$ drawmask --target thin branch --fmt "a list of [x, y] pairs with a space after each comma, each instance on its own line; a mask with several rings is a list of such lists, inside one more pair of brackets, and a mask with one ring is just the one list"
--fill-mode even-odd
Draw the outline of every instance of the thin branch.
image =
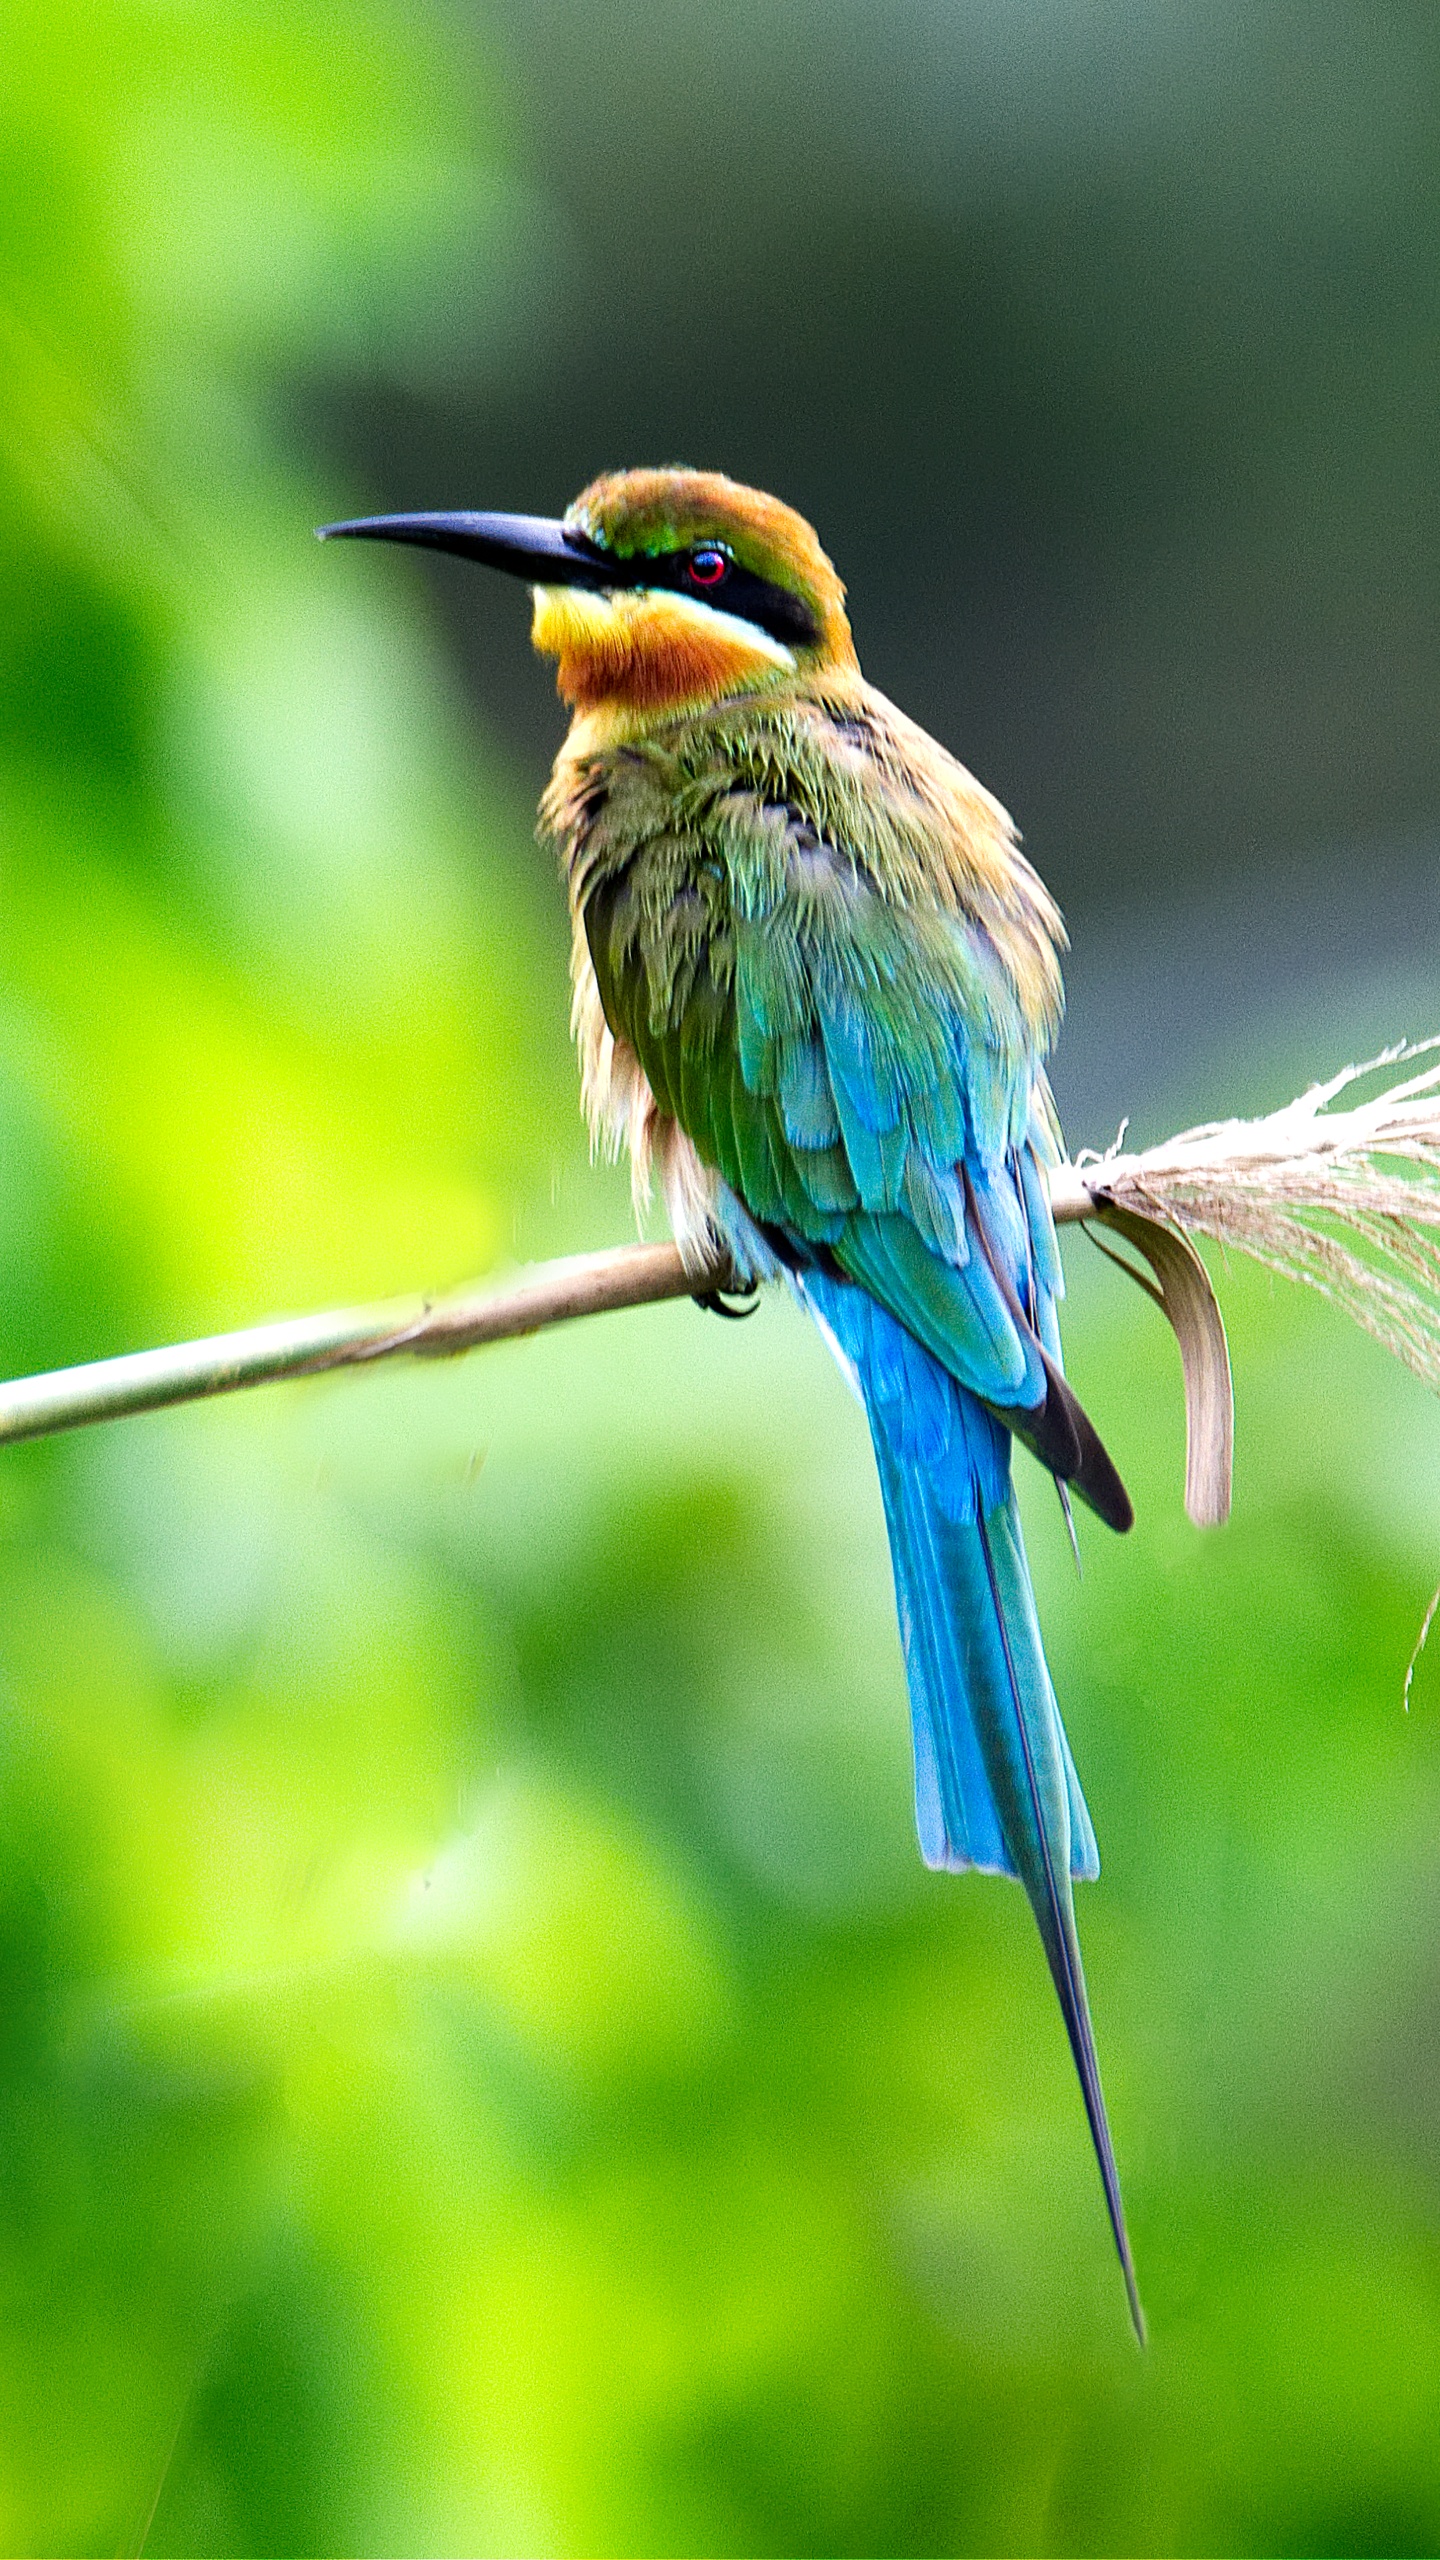
[[[1200, 1235], [1238, 1249], [1331, 1297], [1434, 1387], [1440, 1388], [1440, 1062], [1388, 1086], [1372, 1102], [1332, 1108], [1360, 1077], [1440, 1049], [1435, 1042], [1394, 1049], [1367, 1068], [1350, 1068], [1266, 1118], [1196, 1128], [1144, 1152], [1085, 1159], [1056, 1168], [1049, 1179], [1056, 1223], [1092, 1220], [1118, 1230], [1147, 1257], [1182, 1351], [1189, 1439], [1186, 1504], [1199, 1522], [1222, 1520], [1229, 1503], [1230, 1379], [1223, 1326], [1206, 1271], [1188, 1238]], [[634, 1244], [544, 1264], [498, 1286], [470, 1287], [441, 1300], [406, 1299], [364, 1309], [330, 1311], [19, 1380], [0, 1388], [0, 1444], [273, 1382], [392, 1358], [448, 1356], [585, 1316], [726, 1289], [733, 1277], [723, 1265], [687, 1271], [675, 1246]]]
[[[635, 1243], [531, 1266], [519, 1278], [469, 1285], [438, 1300], [413, 1297], [275, 1321], [238, 1331], [43, 1373], [0, 1385], [0, 1446], [271, 1383], [402, 1357], [447, 1358], [490, 1343], [519, 1338], [579, 1318], [733, 1288], [734, 1276], [724, 1261], [687, 1271], [676, 1245]], [[1058, 1223], [1097, 1215], [1097, 1203], [1074, 1168], [1066, 1166], [1053, 1176], [1052, 1206]]]
[[0, 1443], [20, 1441], [286, 1379], [399, 1357], [441, 1357], [528, 1334], [575, 1318], [654, 1303], [725, 1285], [730, 1275], [723, 1268], [697, 1278], [687, 1274], [674, 1245], [634, 1244], [545, 1263], [500, 1287], [471, 1287], [435, 1302], [412, 1297], [366, 1308], [310, 1315], [28, 1377], [0, 1387]]

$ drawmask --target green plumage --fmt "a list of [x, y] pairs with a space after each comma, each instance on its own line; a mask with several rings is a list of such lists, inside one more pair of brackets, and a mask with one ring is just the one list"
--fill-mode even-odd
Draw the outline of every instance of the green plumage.
[[[759, 1216], [779, 1216], [787, 1195], [807, 1235], [852, 1207], [909, 1211], [948, 1241], [951, 1225], [922, 1168], [964, 1150], [967, 1120], [987, 1154], [1026, 1135], [1037, 1056], [1053, 1024], [1054, 996], [1039, 963], [1048, 903], [973, 881], [974, 914], [965, 914], [934, 862], [934, 812], [886, 754], [863, 754], [817, 704], [786, 711], [733, 705], [590, 760], [547, 800], [547, 819], [565, 851], [607, 1020], [635, 1050], [655, 1094]], [[1028, 1007], [998, 949], [1020, 920], [1029, 928], [1041, 1001]], [[957, 1075], [955, 1025], [963, 1024], [968, 1072], [963, 1093]], [[908, 1197], [906, 1165], [918, 1145]]]

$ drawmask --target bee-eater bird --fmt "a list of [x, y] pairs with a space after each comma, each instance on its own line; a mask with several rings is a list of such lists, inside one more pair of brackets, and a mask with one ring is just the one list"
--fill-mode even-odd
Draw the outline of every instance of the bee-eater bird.
[[948, 752], [862, 679], [837, 574], [808, 523], [782, 503], [715, 473], [671, 468], [624, 471], [595, 480], [561, 520], [467, 512], [388, 516], [332, 525], [325, 533], [427, 545], [518, 575], [534, 587], [534, 646], [558, 660], [558, 687], [574, 716], [540, 809], [567, 876], [573, 922], [573, 1020], [591, 1129], [617, 1150], [627, 1142], [641, 1191], [656, 1170], [677, 1240], [696, 1275], [727, 1256], [741, 1286], [785, 1277], [814, 1316], [866, 1408], [880, 1474], [912, 1714], [918, 1832], [929, 1865], [1018, 1875], [1033, 1907], [1074, 2056], [1135, 2326], [1144, 2335], [1074, 1921], [1071, 1880], [1098, 1874], [1098, 1852], [1043, 1654], [1011, 1477], [1013, 1437], [1117, 1530], [1133, 1519], [1123, 1484], [1063, 1376], [1055, 1306], [1063, 1285], [1045, 1178], [1060, 1142], [1043, 1063], [1061, 1016], [1061, 919], [1001, 807]]

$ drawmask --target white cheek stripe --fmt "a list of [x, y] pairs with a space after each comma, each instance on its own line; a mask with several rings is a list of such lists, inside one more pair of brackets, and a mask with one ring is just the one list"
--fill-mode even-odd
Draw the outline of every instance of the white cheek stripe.
[[[616, 596], [654, 597], [695, 624], [698, 632], [743, 648], [787, 672], [795, 672], [797, 661], [792, 651], [759, 626], [742, 616], [728, 614], [700, 599], [678, 593], [671, 588], [634, 588], [618, 590], [581, 590], [605, 605], [622, 621], [624, 617], [616, 611]], [[542, 599], [560, 601], [576, 591], [570, 588], [538, 587], [531, 590], [538, 606]]]

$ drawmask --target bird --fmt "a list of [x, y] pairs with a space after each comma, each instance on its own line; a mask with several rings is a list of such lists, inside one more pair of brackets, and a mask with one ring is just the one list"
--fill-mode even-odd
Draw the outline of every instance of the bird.
[[552, 658], [571, 723], [540, 805], [539, 833], [558, 850], [572, 919], [572, 1018], [591, 1133], [617, 1153], [628, 1147], [639, 1196], [658, 1178], [676, 1242], [702, 1300], [734, 1314], [712, 1277], [725, 1264], [741, 1293], [784, 1280], [814, 1318], [865, 1410], [878, 1466], [911, 1714], [917, 1830], [929, 1866], [1017, 1876], [1031, 1904], [1070, 2043], [1136, 2336], [1146, 2331], [1100, 2077], [1071, 1887], [1098, 1874], [1097, 1844], [1044, 1656], [1011, 1472], [1017, 1439], [1071, 1493], [1119, 1532], [1134, 1519], [1122, 1479], [1064, 1376], [1056, 1309], [1064, 1288], [1046, 1180], [1064, 1150], [1044, 1065], [1062, 1016], [1063, 921], [1004, 809], [955, 757], [862, 677], [840, 578], [807, 519], [778, 499], [713, 471], [672, 465], [600, 475], [557, 518], [470, 511], [393, 514], [328, 524], [321, 538], [380, 539], [459, 555], [530, 583], [535, 649]]

